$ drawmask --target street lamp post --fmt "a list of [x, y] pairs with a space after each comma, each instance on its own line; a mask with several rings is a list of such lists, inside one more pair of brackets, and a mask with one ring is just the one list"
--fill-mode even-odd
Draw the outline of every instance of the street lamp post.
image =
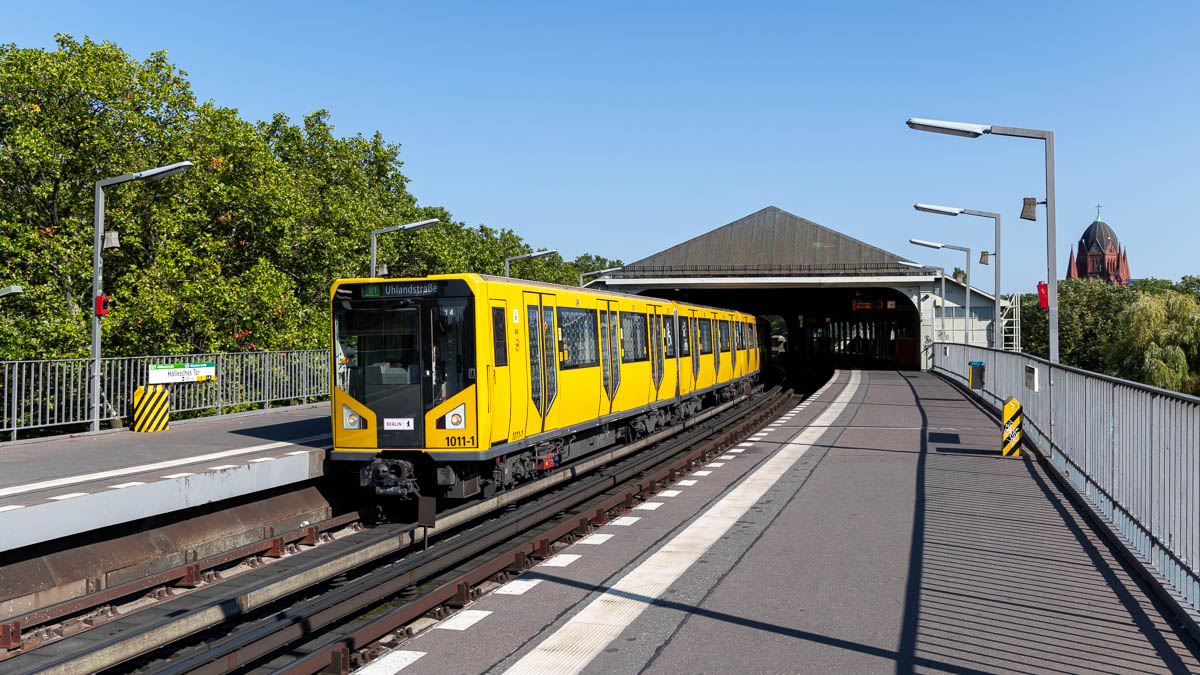
[[547, 250], [543, 251], [515, 256], [505, 258], [504, 265], [504, 277], [510, 277], [510, 262], [516, 260], [521, 259], [543, 257], [552, 254], [557, 253], [557, 250]]
[[623, 269], [623, 267], [616, 267], [583, 273], [579, 274], [579, 286], [582, 287], [584, 278], [588, 276], [592, 276], [601, 275], [616, 271]]
[[943, 267], [932, 266], [906, 261], [897, 261], [902, 265], [917, 268], [928, 268], [938, 270], [941, 286], [939, 299], [941, 303], [941, 312], [940, 321], [939, 336], [943, 341], [945, 338], [945, 275]]
[[[971, 280], [970, 282], [971, 249], [967, 247], [962, 247], [954, 245], [915, 239], [909, 239], [910, 243], [920, 246], [937, 249], [948, 249], [961, 251], [966, 254], [966, 275], [964, 341], [964, 345], [969, 345], [970, 325], [971, 318], [970, 314], [971, 300]], [[946, 310], [943, 306], [943, 318]]]
[[[89, 385], [92, 409], [90, 429], [94, 432], [99, 430], [100, 414], [101, 339], [101, 320], [96, 311], [95, 302], [102, 294], [102, 252], [104, 248], [117, 247], [115, 232], [110, 240], [104, 230], [105, 188], [127, 182], [140, 180], [155, 181], [190, 170], [193, 165], [190, 161], [183, 161], [139, 172], [104, 179], [97, 182], [94, 189], [94, 234], [92, 296], [92, 329], [91, 352], [92, 367], [89, 376]], [[111, 241], [111, 245], [106, 246], [107, 240]]]
[[994, 281], [995, 285], [993, 330], [994, 336], [994, 345], [996, 349], [1002, 349], [1001, 308], [1000, 290], [1001, 286], [1001, 215], [997, 213], [968, 209], [924, 204], [918, 203], [913, 206], [918, 211], [943, 215], [954, 216], [961, 214], [990, 218], [994, 219]]
[[431, 226], [440, 222], [436, 219], [430, 219], [408, 224], [376, 229], [371, 232], [370, 243], [370, 268], [371, 278], [376, 278], [377, 242], [377, 236], [381, 234], [397, 231], [415, 230]]
[[1049, 356], [1052, 363], [1059, 363], [1059, 346], [1057, 284], [1057, 271], [1054, 148], [1054, 135], [1052, 131], [988, 125], [952, 122], [915, 118], [910, 118], [906, 123], [911, 129], [974, 138], [987, 134], [1044, 140], [1047, 220], [1046, 230], [1049, 324]]

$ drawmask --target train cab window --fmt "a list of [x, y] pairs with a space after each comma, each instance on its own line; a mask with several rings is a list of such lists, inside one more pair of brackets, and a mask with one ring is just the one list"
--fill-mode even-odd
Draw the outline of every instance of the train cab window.
[[560, 368], [565, 369], [592, 367], [599, 365], [599, 348], [597, 332], [597, 317], [595, 309], [558, 308], [559, 329], [561, 337], [560, 348], [561, 352]]
[[730, 351], [730, 345], [729, 322], [724, 320], [718, 321], [718, 325], [720, 344], [720, 349], [722, 352], [726, 352]]
[[472, 303], [469, 298], [451, 298], [442, 299], [432, 311], [433, 342], [431, 348], [433, 398], [432, 403], [436, 406], [470, 386], [476, 378], [474, 359], [474, 345]]
[[645, 314], [626, 312], [620, 312], [621, 329], [622, 363], [629, 363], [645, 361], [649, 361], [649, 339], [647, 318]]
[[690, 356], [690, 342], [689, 319], [685, 317], [681, 317], [679, 322], [680, 334], [678, 342], [680, 357], [686, 357]]
[[505, 309], [502, 307], [494, 307], [492, 310], [492, 315], [494, 351], [494, 364], [498, 367], [507, 366], [506, 324], [505, 317]]
[[667, 358], [675, 358], [674, 317], [672, 316], [662, 315], [662, 332], [664, 344], [664, 356]]
[[701, 318], [698, 322], [699, 353], [702, 355], [713, 353], [713, 346], [711, 322], [707, 319]]

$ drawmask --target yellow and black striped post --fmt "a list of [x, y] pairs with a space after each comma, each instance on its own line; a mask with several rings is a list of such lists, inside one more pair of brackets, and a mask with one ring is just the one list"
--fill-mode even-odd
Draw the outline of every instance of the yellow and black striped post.
[[136, 388], [134, 395], [134, 424], [133, 431], [138, 432], [151, 432], [169, 429], [169, 393], [166, 385], [147, 385]]
[[1006, 402], [1003, 409], [1002, 446], [1002, 455], [1020, 457], [1023, 438], [1022, 426], [1023, 422], [1023, 413], [1022, 406], [1014, 396]]

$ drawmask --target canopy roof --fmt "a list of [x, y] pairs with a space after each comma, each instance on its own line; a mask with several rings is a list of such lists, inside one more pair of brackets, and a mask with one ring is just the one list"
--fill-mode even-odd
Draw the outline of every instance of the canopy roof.
[[627, 265], [614, 276], [624, 278], [740, 276], [900, 276], [929, 275], [930, 271], [899, 264], [904, 258], [775, 207], [770, 206], [721, 227]]

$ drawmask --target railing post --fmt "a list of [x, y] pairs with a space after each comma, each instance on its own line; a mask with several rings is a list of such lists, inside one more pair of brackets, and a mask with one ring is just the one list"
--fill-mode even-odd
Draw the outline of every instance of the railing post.
[[217, 353], [215, 357], [215, 380], [218, 416], [223, 415], [223, 385], [224, 373], [222, 369], [223, 359], [222, 360], [223, 353]]
[[14, 364], [10, 367], [6, 365], [5, 370], [7, 381], [7, 386], [11, 394], [11, 405], [9, 413], [10, 421], [12, 425], [11, 438], [12, 441], [17, 440], [19, 421], [17, 409], [17, 404], [18, 400], [15, 371], [18, 365]]

